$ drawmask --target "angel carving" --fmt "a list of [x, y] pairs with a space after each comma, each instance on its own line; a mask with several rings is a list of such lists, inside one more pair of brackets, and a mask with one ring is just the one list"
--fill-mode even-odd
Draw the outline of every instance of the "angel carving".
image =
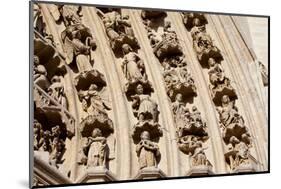
[[93, 59], [92, 61], [91, 54], [91, 50], [95, 50], [96, 44], [93, 38], [89, 29], [83, 25], [81, 24], [79, 25], [72, 25], [68, 27], [62, 32], [61, 36], [65, 46], [65, 50], [67, 55], [66, 60], [67, 63], [70, 64], [75, 61], [79, 72], [84, 72], [89, 70], [92, 69]]

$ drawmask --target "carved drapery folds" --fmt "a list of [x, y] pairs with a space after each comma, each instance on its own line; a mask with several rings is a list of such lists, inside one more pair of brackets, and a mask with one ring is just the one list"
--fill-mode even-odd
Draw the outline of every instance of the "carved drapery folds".
[[119, 51], [122, 49], [122, 44], [126, 44], [130, 45], [133, 49], [138, 49], [139, 45], [137, 39], [136, 39], [132, 28], [130, 23], [129, 16], [127, 15], [123, 15], [121, 11], [121, 9], [107, 8], [97, 8], [97, 12], [98, 14], [101, 18], [103, 22], [105, 29], [107, 35], [110, 43], [110, 45], [115, 54], [121, 54], [123, 53]]
[[123, 44], [122, 46], [123, 56], [121, 68], [127, 81], [125, 85], [125, 91], [128, 99], [130, 99], [132, 95], [136, 93], [136, 88], [139, 84], [143, 86], [144, 93], [149, 94], [154, 91], [149, 80], [148, 79], [146, 72], [144, 63], [137, 53], [133, 51], [133, 50], [129, 44]]
[[249, 150], [252, 145], [252, 140], [243, 118], [238, 112], [238, 108], [235, 106], [235, 102], [238, 98], [235, 89], [232, 87], [230, 79], [226, 76], [223, 68], [221, 64], [223, 57], [219, 49], [214, 44], [211, 37], [207, 32], [206, 28], [207, 20], [203, 14], [183, 13], [183, 22], [185, 25], [187, 30], [190, 31], [193, 41], [193, 47], [197, 55], [198, 60], [203, 68], [208, 68], [208, 75], [210, 83], [210, 92], [217, 110], [219, 116], [221, 131], [222, 129], [222, 136], [226, 146], [225, 159], [229, 167], [230, 171], [234, 172], [244, 168], [242, 166], [249, 166], [253, 169], [250, 164], [250, 158], [252, 157]]
[[202, 144], [208, 139], [206, 124], [203, 120], [199, 111], [196, 106], [192, 106], [191, 110], [188, 109], [189, 103], [193, 103], [193, 98], [197, 95], [196, 88], [193, 78], [187, 64], [183, 51], [176, 33], [173, 29], [170, 21], [164, 20], [167, 14], [163, 12], [153, 11], [142, 11], [141, 16], [146, 27], [151, 46], [153, 49], [155, 55], [163, 67], [163, 76], [166, 86], [167, 95], [168, 95], [171, 101], [171, 107], [173, 114], [178, 139], [177, 140], [179, 149], [185, 154], [190, 155], [190, 159], [192, 168], [199, 166], [205, 166], [211, 169], [212, 165], [207, 158]]

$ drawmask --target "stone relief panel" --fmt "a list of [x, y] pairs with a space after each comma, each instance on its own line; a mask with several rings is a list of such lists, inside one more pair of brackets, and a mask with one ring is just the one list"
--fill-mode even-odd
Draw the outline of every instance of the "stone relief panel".
[[182, 13], [183, 21], [193, 40], [193, 47], [197, 55], [197, 59], [203, 68], [208, 69], [208, 73], [210, 85], [209, 86], [212, 98], [219, 116], [221, 132], [225, 145], [225, 160], [229, 167], [230, 172], [242, 172], [245, 170], [254, 170], [254, 165], [251, 164], [251, 159], [252, 157], [249, 150], [252, 146], [252, 139], [244, 120], [243, 116], [238, 113], [238, 109], [235, 105], [235, 101], [239, 99], [234, 88], [232, 87], [230, 79], [225, 74], [221, 62], [224, 60], [220, 50], [215, 46], [211, 37], [206, 30], [206, 26], [208, 22], [206, 18], [203, 14]]

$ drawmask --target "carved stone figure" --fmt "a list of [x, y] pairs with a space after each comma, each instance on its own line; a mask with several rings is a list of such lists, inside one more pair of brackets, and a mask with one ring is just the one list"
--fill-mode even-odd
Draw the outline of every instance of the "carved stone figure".
[[159, 114], [158, 110], [158, 106], [156, 102], [152, 100], [150, 96], [146, 94], [143, 94], [143, 87], [140, 83], [137, 87], [136, 92], [137, 90], [137, 94], [132, 96], [133, 101], [132, 104], [133, 109], [136, 110], [138, 120], [141, 122], [146, 121], [153, 120], [153, 122], [157, 122], [158, 120], [158, 114]]
[[41, 124], [35, 119], [34, 122], [34, 131], [33, 135], [34, 139], [34, 142], [33, 147], [34, 145], [34, 150], [40, 150], [38, 149], [42, 146], [44, 141], [43, 136], [43, 129]]
[[160, 160], [160, 153], [158, 145], [150, 140], [150, 135], [148, 131], [143, 131], [141, 134], [141, 141], [137, 144], [136, 148], [136, 152], [139, 159], [139, 168], [142, 169], [146, 167], [157, 167], [157, 165]]
[[66, 63], [70, 64], [75, 60], [79, 73], [83, 72], [88, 71], [92, 69], [93, 60], [91, 58], [91, 50], [93, 50], [96, 46], [96, 44], [88, 28], [81, 24], [77, 25], [71, 25], [66, 28], [67, 29], [62, 32], [62, 37], [65, 47], [67, 55]]
[[79, 97], [82, 103], [83, 110], [87, 112], [89, 115], [93, 115], [98, 116], [107, 117], [107, 110], [110, 110], [110, 108], [106, 101], [105, 101], [101, 98], [100, 93], [98, 90], [98, 89], [97, 85], [93, 84], [91, 84], [88, 91], [80, 91], [79, 93]]
[[166, 21], [164, 27], [162, 36], [156, 35], [155, 31], [148, 29], [148, 37], [150, 40], [150, 42], [155, 54], [158, 58], [162, 60], [165, 57], [175, 55], [182, 55], [182, 48], [179, 43], [179, 41], [177, 37], [177, 34], [171, 28], [171, 23], [168, 21]]
[[217, 101], [225, 94], [226, 94], [233, 98], [236, 98], [236, 94], [234, 88], [231, 86], [229, 78], [226, 77], [224, 73], [224, 71], [220, 64], [215, 62], [216, 61], [212, 58], [209, 58], [208, 62], [210, 67], [209, 72], [208, 72], [211, 85], [210, 86], [212, 92], [212, 96], [215, 103], [219, 103]]
[[51, 133], [49, 130], [45, 130], [47, 131], [44, 131], [43, 136], [43, 143], [40, 149], [38, 150], [42, 151], [52, 152], [50, 151], [52, 151], [51, 146], [52, 142]]
[[196, 88], [194, 82], [194, 81], [188, 68], [184, 67], [172, 68], [169, 63], [165, 63], [164, 66], [164, 74], [163, 74], [166, 86], [166, 88], [168, 95], [173, 102], [177, 93], [181, 93], [184, 94], [184, 98], [186, 99], [195, 95], [196, 95]]
[[203, 26], [207, 24], [207, 20], [204, 15], [205, 14], [199, 13], [194, 13], [184, 12], [183, 15], [183, 22], [188, 30], [189, 31], [194, 27], [196, 27]]
[[81, 19], [82, 15], [81, 12], [82, 8], [81, 6], [71, 5], [60, 5], [59, 4], [58, 9], [60, 13], [64, 23], [66, 27], [70, 25], [81, 24]]
[[195, 144], [196, 147], [192, 155], [191, 156], [191, 162], [192, 166], [211, 166], [210, 162], [209, 161], [206, 156], [205, 152], [204, 151], [208, 148], [203, 148], [202, 145], [203, 145], [201, 141], [197, 141]]
[[219, 107], [217, 108], [219, 112], [220, 118], [221, 123], [225, 126], [223, 127], [228, 127], [229, 125], [233, 123], [237, 123], [242, 125], [244, 124], [244, 120], [243, 119], [238, 112], [238, 110], [236, 106], [234, 105], [234, 101], [230, 101], [230, 100], [229, 96], [225, 95], [224, 95], [221, 100], [222, 102], [222, 107]]
[[51, 149], [52, 149], [50, 154], [49, 161], [50, 165], [55, 166], [53, 167], [59, 168], [58, 164], [61, 164], [62, 162], [62, 157], [65, 149], [65, 145], [63, 140], [58, 137], [54, 137], [54, 140], [53, 138]]
[[51, 81], [53, 83], [49, 86], [48, 91], [49, 95], [60, 103], [63, 107], [67, 108], [67, 103], [63, 84], [59, 76], [54, 76]]
[[83, 148], [84, 156], [85, 154], [83, 162], [87, 162], [87, 167], [92, 167], [101, 166], [105, 167], [106, 166], [106, 162], [108, 159], [108, 147], [106, 142], [106, 138], [102, 136], [102, 133], [100, 129], [99, 128], [95, 128], [92, 132], [92, 136], [90, 137], [88, 137], [88, 141], [86, 145]]
[[[228, 146], [228, 151], [226, 154], [226, 159], [229, 164], [231, 170], [234, 170], [240, 166], [245, 165], [250, 163], [249, 160], [249, 147], [246, 143], [234, 136], [232, 136], [229, 141], [230, 142]], [[248, 137], [245, 135], [241, 137]]]
[[109, 11], [105, 13], [101, 12], [103, 11], [98, 10], [98, 13], [102, 18], [106, 31], [107, 34], [111, 43], [111, 46], [113, 50], [118, 50], [118, 48], [121, 48], [123, 44], [127, 43], [128, 44], [132, 47], [138, 47], [138, 43], [136, 38], [135, 37], [129, 20], [129, 16], [127, 15], [123, 16], [117, 11], [113, 9], [108, 9]]
[[33, 77], [34, 83], [41, 87], [44, 90], [46, 90], [50, 84], [49, 83], [47, 76], [47, 71], [44, 65], [40, 64], [40, 61], [38, 56], [34, 55], [34, 60]]
[[223, 58], [221, 54], [219, 49], [214, 45], [212, 39], [210, 35], [206, 33], [206, 31], [204, 27], [194, 27], [191, 32], [191, 34], [193, 38], [193, 47], [197, 54], [197, 57], [201, 64], [204, 66], [208, 65], [208, 62], [209, 58], [213, 58], [217, 60], [217, 61], [221, 61]]
[[128, 81], [132, 83], [136, 83], [138, 81], [142, 83], [144, 83], [148, 82], [147, 80], [147, 76], [145, 72], [145, 67], [143, 62], [137, 54], [133, 52], [131, 47], [127, 44], [123, 44], [122, 47], [124, 55], [123, 61], [122, 64], [123, 71]]

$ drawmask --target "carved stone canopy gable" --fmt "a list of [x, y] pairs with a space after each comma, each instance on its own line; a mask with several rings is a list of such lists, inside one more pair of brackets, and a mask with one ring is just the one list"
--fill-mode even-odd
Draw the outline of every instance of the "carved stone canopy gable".
[[74, 80], [75, 88], [76, 86], [77, 91], [84, 90], [85, 90], [89, 89], [90, 85], [95, 84], [98, 88], [98, 90], [102, 90], [105, 86], [106, 88], [106, 80], [103, 74], [97, 70], [96, 69], [92, 69], [92, 70], [82, 72], [77, 75]]

